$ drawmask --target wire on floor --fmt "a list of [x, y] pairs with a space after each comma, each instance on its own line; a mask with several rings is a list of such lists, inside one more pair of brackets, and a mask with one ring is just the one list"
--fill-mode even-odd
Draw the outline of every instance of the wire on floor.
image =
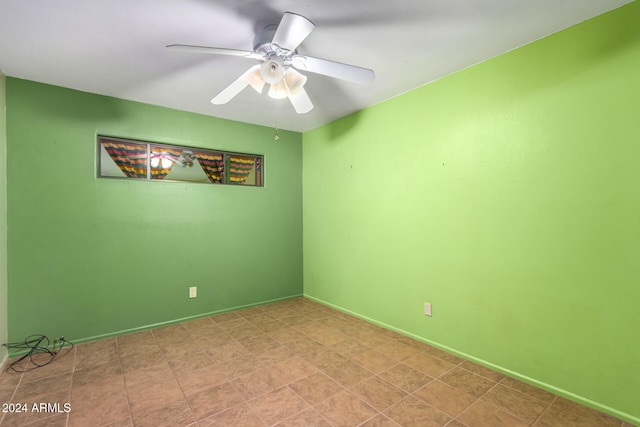
[[27, 350], [26, 354], [12, 362], [7, 368], [19, 373], [27, 372], [47, 365], [70, 352], [73, 347], [73, 343], [62, 337], [55, 339], [51, 347], [49, 338], [44, 335], [35, 334], [27, 337], [24, 342], [18, 343], [7, 343], [1, 345], [10, 350]]

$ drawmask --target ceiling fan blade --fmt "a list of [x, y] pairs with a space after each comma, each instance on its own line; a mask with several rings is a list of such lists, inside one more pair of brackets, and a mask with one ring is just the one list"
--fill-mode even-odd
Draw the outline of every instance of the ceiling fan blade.
[[313, 105], [305, 90], [302, 88], [295, 94], [289, 94], [289, 99], [296, 112], [299, 114], [303, 114], [308, 112], [313, 109]]
[[248, 51], [232, 49], [211, 47], [177, 44], [172, 44], [165, 47], [169, 49], [195, 53], [216, 54], [225, 55], [238, 56], [256, 59], [263, 59], [263, 56], [259, 53]]
[[272, 42], [282, 48], [293, 52], [314, 29], [316, 25], [303, 16], [289, 12], [285, 12], [278, 26], [273, 38]]
[[230, 84], [211, 100], [211, 104], [212, 103], [216, 105], [225, 104], [235, 97], [239, 93], [246, 87], [250, 84], [247, 76], [252, 72], [255, 66], [244, 73], [237, 79]]
[[323, 59], [300, 55], [294, 55], [291, 59], [291, 65], [297, 69], [336, 78], [364, 84], [373, 82], [375, 78], [375, 74], [372, 70], [360, 67]]

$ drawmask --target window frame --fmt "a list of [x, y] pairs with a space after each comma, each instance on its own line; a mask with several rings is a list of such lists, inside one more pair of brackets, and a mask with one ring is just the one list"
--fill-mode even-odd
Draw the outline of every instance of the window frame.
[[[246, 187], [264, 187], [264, 155], [189, 146], [169, 144], [103, 135], [97, 135], [96, 154], [97, 161], [96, 166], [96, 178], [119, 179], [155, 182], [166, 182], [223, 185]], [[188, 151], [203, 155], [222, 156], [222, 182], [214, 182], [202, 166], [199, 159], [195, 159], [194, 165], [201, 167], [205, 175], [209, 178], [209, 182], [188, 180], [164, 179], [168, 172], [161, 178], [154, 178], [152, 172], [151, 155], [154, 148], [158, 148], [179, 151], [180, 155], [174, 160], [169, 170], [177, 163], [177, 159], [181, 157], [183, 152]], [[144, 146], [146, 148], [145, 163], [146, 176], [126, 176], [121, 166], [117, 164], [112, 155], [108, 154], [119, 169], [124, 173], [121, 177], [109, 174], [104, 174], [102, 157], [103, 143], [107, 142]], [[246, 159], [253, 158], [253, 166], [247, 177], [253, 172], [254, 183], [247, 184], [243, 182], [231, 182], [230, 168], [232, 157]]]

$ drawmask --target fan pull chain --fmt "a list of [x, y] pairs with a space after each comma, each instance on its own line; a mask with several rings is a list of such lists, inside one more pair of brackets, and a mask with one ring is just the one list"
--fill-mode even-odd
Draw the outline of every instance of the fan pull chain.
[[277, 141], [279, 140], [278, 120], [278, 103], [276, 99], [275, 101], [275, 127], [274, 140]]

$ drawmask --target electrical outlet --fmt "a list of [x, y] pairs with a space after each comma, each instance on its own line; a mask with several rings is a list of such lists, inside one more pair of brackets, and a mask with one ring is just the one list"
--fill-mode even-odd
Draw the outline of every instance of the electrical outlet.
[[432, 315], [432, 308], [431, 303], [425, 302], [424, 305], [424, 314], [431, 317]]
[[197, 296], [197, 287], [190, 287], [189, 290], [189, 298], [196, 298]]

